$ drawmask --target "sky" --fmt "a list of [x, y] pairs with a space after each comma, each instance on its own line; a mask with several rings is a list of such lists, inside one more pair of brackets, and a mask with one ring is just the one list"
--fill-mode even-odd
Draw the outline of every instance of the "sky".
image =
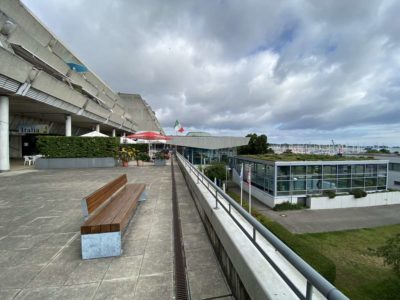
[[186, 131], [206, 131], [216, 135], [244, 136], [249, 133], [267, 134], [270, 143], [316, 143], [329, 144], [333, 138], [336, 144], [400, 146], [400, 17], [400, 1], [354, 0], [290, 0], [284, 1], [268, 0], [167, 0], [71, 0], [59, 1], [37, 0], [21, 0], [25, 5], [78, 57], [116, 92], [139, 93], [152, 107], [166, 132], [173, 133], [174, 120], [179, 120]]

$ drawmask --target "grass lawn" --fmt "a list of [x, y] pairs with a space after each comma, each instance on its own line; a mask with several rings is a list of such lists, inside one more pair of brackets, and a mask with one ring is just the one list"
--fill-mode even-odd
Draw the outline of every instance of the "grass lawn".
[[[281, 225], [265, 216], [260, 217], [260, 213], [253, 209], [253, 214], [260, 222], [294, 250], [299, 255], [321, 273], [325, 272], [325, 277], [329, 280], [340, 290], [351, 299], [380, 300], [393, 300], [400, 299], [400, 278], [395, 276], [393, 271], [387, 266], [383, 265], [383, 259], [372, 255], [369, 248], [374, 249], [385, 244], [386, 240], [391, 237], [400, 232], [400, 224], [396, 225], [373, 228], [354, 230], [322, 233], [304, 234], [292, 234]], [[232, 192], [227, 192], [235, 201], [239, 201], [240, 196]], [[336, 271], [336, 277], [326, 276], [332, 274], [332, 266]], [[247, 203], [245, 200], [244, 205], [247, 209]]]
[[323, 254], [331, 258], [336, 266], [336, 279], [334, 284], [351, 299], [400, 299], [400, 279], [396, 277], [389, 267], [383, 265], [383, 259], [370, 255], [368, 248], [376, 248], [384, 244], [387, 239], [400, 232], [400, 224], [397, 225], [365, 229], [324, 233], [298, 235], [298, 237], [311, 244], [315, 247]]

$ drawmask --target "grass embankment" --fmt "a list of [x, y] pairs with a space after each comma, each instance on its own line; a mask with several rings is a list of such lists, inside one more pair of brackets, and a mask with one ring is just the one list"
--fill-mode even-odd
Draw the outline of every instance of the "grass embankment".
[[[334, 283], [336, 275], [336, 271], [334, 262], [329, 258], [324, 255], [317, 249], [311, 245], [296, 236], [298, 235], [293, 234], [280, 224], [268, 218], [260, 213], [256, 210], [252, 208], [252, 215], [262, 224], [278, 237], [300, 256], [328, 280], [333, 283]], [[240, 197], [235, 193], [228, 191], [228, 194], [236, 201], [240, 204]], [[248, 203], [244, 199], [243, 203], [243, 207], [248, 211]]]
[[[385, 226], [375, 228], [323, 233], [305, 234], [293, 234], [287, 230], [280, 224], [271, 220], [258, 212], [253, 212], [253, 215], [265, 226], [277, 236], [320, 273], [351, 299], [362, 299], [368, 300], [379, 299], [386, 300], [400, 299], [400, 280], [389, 267], [383, 264], [383, 259], [373, 255], [369, 249], [375, 249], [385, 244], [385, 241], [389, 238], [400, 232], [400, 225]], [[231, 197], [238, 201], [238, 195], [234, 193], [229, 193]], [[244, 208], [248, 209], [247, 202]]]

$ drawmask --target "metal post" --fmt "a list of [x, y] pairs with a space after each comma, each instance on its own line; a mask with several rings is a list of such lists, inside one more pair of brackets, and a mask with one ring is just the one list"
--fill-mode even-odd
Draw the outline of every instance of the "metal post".
[[213, 209], [218, 209], [218, 192], [216, 188], [215, 189], [215, 197], [216, 201], [215, 204], [215, 208]]
[[309, 281], [307, 281], [306, 297], [306, 300], [311, 300], [312, 298], [312, 293], [313, 287]]

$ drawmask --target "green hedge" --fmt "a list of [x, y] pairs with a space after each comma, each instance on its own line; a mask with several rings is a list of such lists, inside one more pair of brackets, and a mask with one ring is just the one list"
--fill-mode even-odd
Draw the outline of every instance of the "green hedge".
[[96, 157], [116, 157], [117, 155], [119, 143], [119, 138], [95, 137], [76, 137], [54, 136], [40, 136], [37, 141], [38, 152], [48, 158], [78, 158], [87, 157], [91, 158]]
[[137, 150], [142, 153], [148, 153], [149, 150], [147, 149], [149, 148], [148, 144], [120, 144], [121, 147], [126, 148], [132, 148]]
[[[310, 265], [330, 282], [333, 284], [336, 278], [336, 266], [334, 262], [316, 249], [315, 245], [311, 245], [286, 229], [280, 224], [271, 220], [256, 210], [252, 208], [252, 215], [269, 230], [280, 239]], [[229, 192], [227, 193], [236, 201], [240, 204], [240, 196], [235, 193]], [[243, 206], [248, 212], [248, 203], [243, 200]]]
[[273, 209], [273, 210], [277, 211], [294, 210], [299, 210], [305, 208], [305, 206], [300, 204], [296, 204], [287, 202], [282, 202], [284, 203], [276, 204]]

